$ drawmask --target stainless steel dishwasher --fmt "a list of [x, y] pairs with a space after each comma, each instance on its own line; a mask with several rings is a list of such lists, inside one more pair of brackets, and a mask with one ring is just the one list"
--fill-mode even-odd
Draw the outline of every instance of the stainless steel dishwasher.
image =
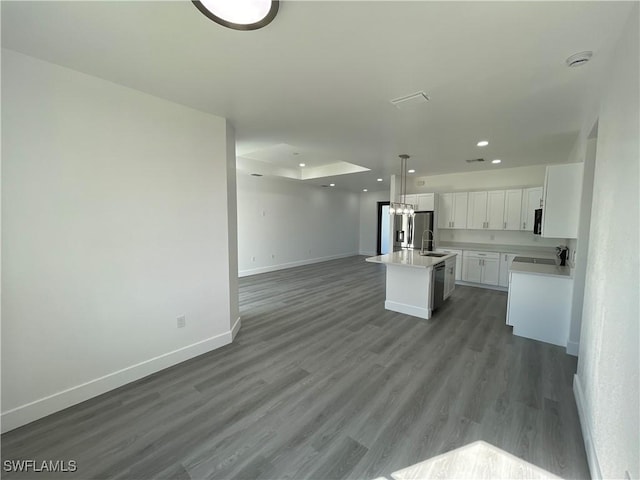
[[433, 278], [434, 282], [433, 289], [433, 303], [432, 310], [436, 310], [444, 301], [445, 274], [445, 263], [443, 262], [434, 267], [434, 274]]

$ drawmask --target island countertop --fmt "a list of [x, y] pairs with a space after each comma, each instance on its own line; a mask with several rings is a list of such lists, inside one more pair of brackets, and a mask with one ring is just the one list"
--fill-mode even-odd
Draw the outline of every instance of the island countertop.
[[403, 250], [383, 255], [366, 258], [367, 263], [368, 262], [417, 268], [430, 268], [442, 262], [457, 255], [455, 253], [446, 255], [441, 257], [437, 257], [423, 256], [419, 254], [419, 250], [413, 250], [403, 249]]

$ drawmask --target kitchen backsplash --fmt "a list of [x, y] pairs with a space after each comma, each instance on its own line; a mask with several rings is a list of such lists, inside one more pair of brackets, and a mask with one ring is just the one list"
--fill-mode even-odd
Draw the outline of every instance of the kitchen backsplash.
[[437, 235], [440, 242], [482, 243], [486, 244], [515, 245], [546, 247], [554, 247], [560, 245], [568, 245], [568, 239], [562, 239], [544, 238], [529, 232], [515, 231], [466, 230], [439, 229]]

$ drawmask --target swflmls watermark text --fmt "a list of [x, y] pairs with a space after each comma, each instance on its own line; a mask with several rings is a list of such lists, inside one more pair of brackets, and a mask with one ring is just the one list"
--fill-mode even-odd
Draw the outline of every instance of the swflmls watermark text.
[[26, 472], [35, 473], [46, 472], [71, 473], [77, 471], [77, 462], [74, 460], [40, 460], [25, 459], [21, 460], [3, 460], [3, 471], [8, 473], [11, 472]]

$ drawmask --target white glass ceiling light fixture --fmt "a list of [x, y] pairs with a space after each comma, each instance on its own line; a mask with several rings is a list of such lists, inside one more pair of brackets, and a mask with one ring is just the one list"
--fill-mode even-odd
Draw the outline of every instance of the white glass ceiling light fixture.
[[279, 8], [279, 0], [192, 0], [192, 2], [200, 12], [215, 22], [226, 27], [237, 30], [255, 30], [263, 27], [269, 24], [275, 17]]
[[389, 211], [390, 215], [397, 214], [415, 215], [415, 205], [406, 203], [407, 170], [407, 161], [411, 156], [404, 154], [399, 155], [401, 162], [401, 166], [400, 187], [399, 194], [400, 202], [391, 202], [390, 205]]

